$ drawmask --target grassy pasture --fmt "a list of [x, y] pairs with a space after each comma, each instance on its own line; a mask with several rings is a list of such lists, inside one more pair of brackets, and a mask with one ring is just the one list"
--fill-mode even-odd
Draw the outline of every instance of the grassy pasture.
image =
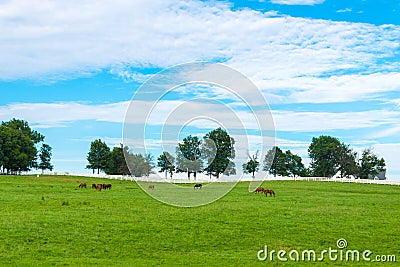
[[[264, 186], [275, 190], [277, 198], [248, 193], [248, 182], [239, 183], [232, 191], [217, 202], [197, 208], [177, 208], [159, 202], [148, 196], [135, 182], [76, 177], [54, 176], [0, 176], [0, 266], [213, 266], [296, 266], [300, 265], [327, 266], [396, 266], [400, 259], [400, 186], [297, 181], [274, 181], [264, 182]], [[375, 254], [396, 255], [397, 263], [345, 262], [332, 262], [327, 259], [322, 262], [300, 262], [258, 261], [257, 252], [265, 246], [273, 250], [312, 249], [318, 252], [331, 247], [336, 250], [336, 241], [340, 238], [346, 238], [349, 249], [370, 250]], [[113, 189], [99, 192], [90, 189], [91, 183], [112, 183]], [[89, 184], [87, 189], [76, 188], [82, 182]], [[163, 184], [156, 184], [156, 190], [163, 190]], [[196, 190], [192, 194], [202, 194], [202, 190]]]

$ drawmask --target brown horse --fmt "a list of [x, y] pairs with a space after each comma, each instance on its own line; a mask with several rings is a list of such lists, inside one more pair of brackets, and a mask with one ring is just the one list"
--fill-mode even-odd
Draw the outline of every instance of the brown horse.
[[97, 184], [97, 190], [100, 192], [102, 188], [102, 184]]
[[86, 183], [82, 183], [77, 187], [82, 188], [87, 188], [87, 187]]
[[97, 185], [96, 184], [92, 184], [92, 189], [97, 189]]
[[103, 189], [111, 189], [112, 185], [110, 184], [103, 184]]
[[155, 187], [154, 184], [150, 184], [148, 187], [149, 190], [154, 190]]
[[267, 198], [268, 194], [271, 196], [273, 195], [275, 198], [275, 192], [271, 189], [266, 189], [262, 192], [264, 192]]
[[265, 189], [262, 187], [258, 187], [254, 192], [258, 194], [258, 193], [262, 192], [260, 193], [264, 192]]

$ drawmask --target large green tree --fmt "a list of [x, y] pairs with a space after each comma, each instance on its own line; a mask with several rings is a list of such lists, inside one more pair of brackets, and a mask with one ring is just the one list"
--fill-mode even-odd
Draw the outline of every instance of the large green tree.
[[121, 145], [120, 147], [114, 147], [110, 153], [109, 158], [109, 160], [106, 168], [105, 171], [106, 174], [115, 175], [129, 175], [130, 173], [127, 165], [125, 159], [124, 153], [128, 153], [128, 147]]
[[330, 177], [336, 174], [338, 169], [339, 163], [337, 156], [338, 155], [337, 151], [341, 148], [341, 143], [337, 138], [323, 135], [317, 138], [313, 136], [312, 141], [308, 149], [309, 156], [311, 159], [311, 168], [313, 176]]
[[89, 163], [86, 167], [88, 169], [92, 169], [94, 174], [95, 169], [97, 169], [97, 174], [99, 174], [101, 169], [101, 171], [106, 171], [109, 166], [110, 152], [110, 148], [100, 139], [96, 139], [98, 140], [92, 141], [90, 147], [90, 151], [88, 152], [87, 159]]
[[212, 175], [218, 179], [221, 174], [227, 175], [236, 174], [235, 165], [233, 161], [235, 157], [235, 151], [234, 147], [235, 141], [223, 128], [218, 128], [211, 131], [204, 136], [204, 141], [202, 151], [204, 153], [203, 157], [207, 166], [205, 167], [204, 171], [211, 176]]
[[292, 177], [301, 176], [306, 176], [307, 174], [306, 170], [302, 161], [301, 157], [295, 154], [294, 154], [289, 150], [287, 150], [284, 154], [284, 160], [285, 164], [284, 165], [286, 170], [284, 171], [286, 172], [288, 176], [294, 176]]
[[342, 143], [338, 148], [336, 152], [335, 160], [336, 160], [338, 166], [337, 171], [339, 171], [340, 175], [341, 178], [346, 177], [348, 177], [352, 175], [357, 175], [358, 171], [357, 163], [356, 159], [357, 157], [357, 153], [351, 149], [349, 145]]
[[37, 167], [42, 170], [42, 174], [46, 169], [52, 171], [53, 169], [53, 165], [51, 164], [52, 148], [47, 144], [43, 144], [40, 150], [39, 155], [39, 160], [40, 160]]
[[288, 174], [285, 163], [285, 154], [279, 147], [275, 146], [269, 150], [266, 155], [263, 164], [263, 170], [268, 172], [276, 177], [278, 175], [285, 176], [289, 175]]
[[197, 136], [193, 136], [189, 135], [183, 139], [181, 143], [179, 143], [176, 149], [176, 172], [187, 172], [188, 178], [189, 180], [192, 172], [194, 175], [194, 179], [196, 179], [196, 174], [202, 171], [203, 165], [201, 154], [201, 148], [202, 142]]
[[17, 174], [23, 171], [28, 171], [32, 168], [37, 168], [37, 150], [36, 145], [44, 140], [44, 136], [36, 131], [32, 130], [26, 121], [17, 119], [13, 119], [7, 122], [2, 122], [0, 126], [0, 161], [2, 172], [6, 172], [8, 174]]
[[130, 172], [133, 176], [137, 177], [148, 176], [152, 173], [152, 169], [154, 168], [153, 158], [152, 155], [148, 154], [134, 154], [128, 153], [126, 154], [125, 154]]
[[165, 178], [167, 178], [168, 171], [170, 174], [171, 179], [173, 174], [173, 173], [175, 170], [175, 166], [174, 164], [175, 160], [173, 156], [169, 153], [166, 151], [164, 151], [158, 158], [157, 165], [160, 169], [160, 172], [165, 172]]
[[359, 161], [359, 175], [358, 173], [359, 178], [364, 179], [372, 178], [382, 172], [386, 171], [385, 165], [386, 166], [385, 160], [382, 158], [378, 158], [378, 156], [373, 153], [371, 149], [365, 149], [362, 153], [361, 157]]
[[266, 157], [265, 155], [263, 170], [266, 171], [275, 176], [279, 175], [282, 176], [294, 176], [292, 177], [301, 176], [307, 176], [307, 171], [302, 162], [301, 156], [294, 154], [289, 150], [284, 152], [279, 147], [275, 146], [267, 152]]

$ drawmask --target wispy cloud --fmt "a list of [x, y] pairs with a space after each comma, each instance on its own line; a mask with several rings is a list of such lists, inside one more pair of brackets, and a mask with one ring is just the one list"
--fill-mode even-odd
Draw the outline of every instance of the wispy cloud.
[[352, 12], [352, 8], [344, 8], [346, 9], [342, 9], [335, 11], [338, 13], [343, 13]]
[[26, 103], [8, 104], [10, 105], [0, 107], [0, 120], [6, 121], [14, 117], [23, 119], [28, 121], [36, 128], [44, 128], [65, 127], [67, 123], [77, 121], [88, 120], [114, 122], [123, 122], [125, 112], [128, 106], [129, 102], [124, 102], [96, 105], [91, 105], [72, 102], [67, 102], [65, 103]]
[[[155, 103], [138, 100], [135, 104], [134, 116], [124, 116], [130, 102], [122, 102], [109, 104], [91, 105], [72, 102], [55, 104], [37, 103], [11, 104], [0, 108], [0, 120], [8, 120], [17, 114], [28, 121], [33, 125], [46, 125], [50, 127], [58, 127], [69, 122], [87, 120], [122, 123], [125, 119], [129, 123], [143, 123], [148, 114], [142, 114], [141, 110], [146, 110]], [[304, 132], [309, 132], [356, 129], [370, 128], [395, 125], [399, 123], [400, 111], [376, 110], [357, 112], [299, 112], [276, 110], [272, 112], [277, 131]], [[154, 108], [147, 121], [148, 125], [172, 125], [181, 126], [188, 122], [188, 118], [204, 115], [220, 122], [227, 128], [234, 129], [258, 129], [258, 124], [251, 112], [247, 110], [232, 110], [228, 106], [197, 102], [186, 102], [185, 101], [161, 101]], [[211, 128], [206, 119], [193, 122], [191, 126], [201, 128]], [[186, 112], [182, 109], [181, 105], [187, 105]]]
[[390, 92], [396, 92], [400, 90], [400, 84], [396, 81], [400, 81], [400, 72], [378, 73], [368, 74], [346, 74], [338, 76], [337, 75], [326, 77], [314, 77], [310, 76], [302, 77], [296, 77], [285, 79], [267, 80], [257, 81], [258, 86], [263, 89], [264, 94], [276, 95], [270, 99], [272, 103], [328, 103], [349, 102], [365, 100], [376, 99], [382, 94]]
[[290, 5], [312, 5], [321, 4], [325, 2], [325, 0], [271, 0], [271, 3], [275, 4]]

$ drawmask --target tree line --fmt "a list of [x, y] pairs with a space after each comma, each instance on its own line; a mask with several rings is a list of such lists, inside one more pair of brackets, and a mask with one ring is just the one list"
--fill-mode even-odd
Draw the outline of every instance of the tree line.
[[[161, 172], [165, 172], [165, 177], [172, 176], [174, 172], [186, 173], [189, 181], [192, 175], [195, 180], [198, 173], [202, 173], [219, 178], [222, 174], [227, 175], [236, 174], [236, 167], [233, 161], [235, 157], [234, 140], [225, 130], [219, 128], [211, 131], [202, 137], [188, 135], [176, 146], [175, 157], [167, 152], [163, 152], [157, 159], [156, 165], [151, 154], [138, 154], [130, 153], [128, 147], [114, 147], [112, 151], [105, 143], [99, 139], [91, 143], [91, 147], [87, 158], [89, 163], [86, 167], [96, 172], [103, 171], [107, 174], [116, 174], [140, 176], [147, 176], [152, 173], [155, 166], [159, 167]], [[295, 177], [300, 176], [305, 177], [310, 176], [331, 177], [338, 173], [343, 177], [353, 176], [357, 178], [367, 179], [386, 171], [384, 159], [377, 156], [367, 147], [360, 155], [351, 148], [334, 137], [323, 135], [313, 139], [307, 151], [312, 162], [308, 168], [304, 166], [301, 157], [288, 150], [284, 151], [276, 146], [269, 150], [262, 162], [258, 159], [258, 151], [245, 162], [242, 166], [244, 173], [250, 173], [254, 177], [260, 168], [275, 176], [290, 176]]]
[[53, 170], [53, 165], [51, 164], [52, 150], [51, 146], [44, 143], [45, 136], [38, 132], [30, 128], [28, 122], [14, 118], [14, 119], [4, 122], [3, 120], [0, 125], [0, 174], [21, 174], [21, 172], [29, 171], [32, 169], [49, 170]]
[[294, 154], [289, 150], [284, 152], [278, 147], [272, 148], [267, 154], [264, 160], [264, 170], [274, 175], [287, 176], [298, 176], [331, 177], [339, 173], [340, 178], [354, 176], [352, 177], [364, 179], [372, 178], [381, 173], [386, 172], [386, 164], [384, 159], [377, 156], [370, 148], [365, 148], [360, 155], [353, 150], [350, 146], [342, 142], [337, 138], [329, 136], [323, 135], [319, 137], [313, 137], [311, 143], [308, 148], [308, 154], [311, 161], [309, 168], [307, 168], [303, 165], [301, 157]]
[[[157, 165], [166, 176], [169, 172], [171, 178], [174, 172], [186, 172], [189, 180], [192, 174], [195, 180], [198, 173], [204, 172], [211, 176], [219, 178], [221, 174], [234, 174], [235, 170], [233, 160], [235, 156], [234, 149], [234, 139], [224, 130], [219, 128], [207, 133], [201, 140], [199, 137], [190, 135], [184, 138], [182, 142], [177, 145], [176, 152], [176, 158], [166, 151], [157, 158]], [[107, 174], [132, 175], [137, 177], [146, 176], [152, 173], [155, 166], [152, 154], [137, 154], [129, 152], [129, 147], [115, 147], [111, 150], [103, 140], [97, 139], [91, 143], [89, 152], [87, 156], [88, 164], [85, 168], [92, 169], [93, 173], [102, 171]]]

